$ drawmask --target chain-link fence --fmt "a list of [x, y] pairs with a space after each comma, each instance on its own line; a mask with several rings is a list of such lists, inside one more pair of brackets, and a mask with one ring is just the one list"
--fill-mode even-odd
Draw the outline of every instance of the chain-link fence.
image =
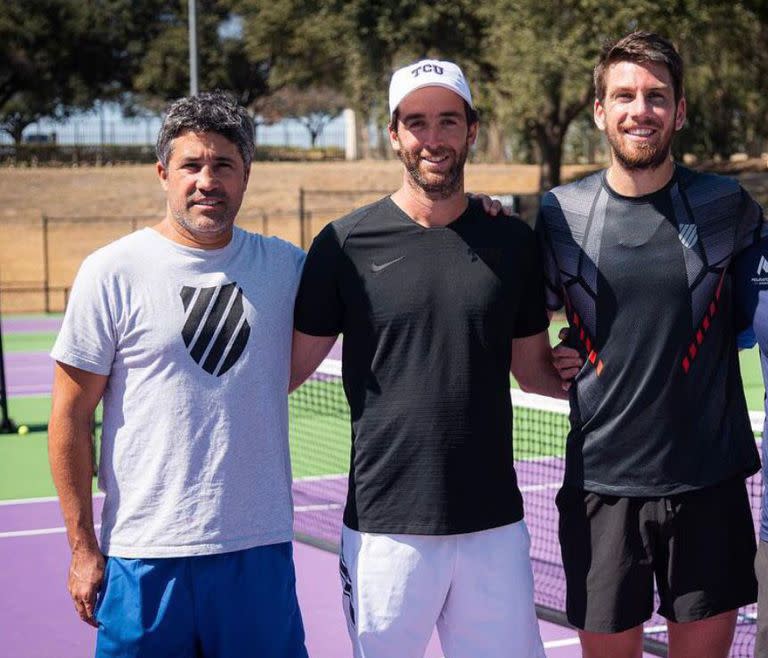
[[[28, 217], [0, 218], [0, 230], [6, 238], [0, 241], [0, 301], [3, 312], [60, 312], [65, 308], [72, 282], [83, 259], [97, 249], [132, 232], [158, 223], [159, 217], [147, 215], [119, 216], [61, 216], [43, 215], [37, 219]], [[296, 210], [251, 211], [238, 217], [237, 224], [246, 230], [279, 237], [307, 249], [315, 236], [329, 222], [391, 193], [389, 189], [321, 190], [299, 188]], [[531, 223], [538, 209], [538, 195], [492, 194]]]

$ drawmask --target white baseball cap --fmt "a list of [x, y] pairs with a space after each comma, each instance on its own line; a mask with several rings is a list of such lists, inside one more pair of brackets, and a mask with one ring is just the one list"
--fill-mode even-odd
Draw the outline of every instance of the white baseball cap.
[[419, 61], [399, 69], [392, 76], [389, 89], [389, 107], [391, 116], [405, 97], [417, 89], [428, 86], [438, 86], [446, 88], [454, 92], [468, 103], [474, 109], [470, 89], [461, 68], [452, 62], [427, 59]]

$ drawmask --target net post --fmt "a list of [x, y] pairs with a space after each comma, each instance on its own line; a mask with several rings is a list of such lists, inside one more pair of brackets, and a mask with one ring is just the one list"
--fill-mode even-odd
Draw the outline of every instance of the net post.
[[0, 433], [12, 433], [16, 432], [16, 425], [9, 416], [8, 407], [8, 398], [6, 384], [4, 360], [2, 325], [2, 310], [0, 305]]

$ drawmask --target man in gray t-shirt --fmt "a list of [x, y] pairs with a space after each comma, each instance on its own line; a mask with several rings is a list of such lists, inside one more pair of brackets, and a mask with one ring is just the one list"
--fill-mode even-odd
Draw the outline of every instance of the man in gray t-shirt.
[[[160, 223], [119, 240], [88, 256], [77, 275], [61, 332], [51, 353], [56, 361], [50, 435], [50, 460], [72, 551], [68, 587], [80, 618], [98, 628], [96, 656], [212, 655], [305, 658], [304, 633], [296, 596], [292, 552], [291, 470], [288, 449], [287, 412], [293, 304], [304, 259], [303, 251], [283, 241], [246, 232], [233, 226], [247, 185], [254, 147], [252, 121], [227, 94], [214, 93], [178, 100], [168, 110], [158, 140], [158, 174], [167, 198], [167, 213]], [[105, 498], [99, 542], [94, 531], [91, 495], [91, 418], [100, 399], [105, 407], [98, 481]]]

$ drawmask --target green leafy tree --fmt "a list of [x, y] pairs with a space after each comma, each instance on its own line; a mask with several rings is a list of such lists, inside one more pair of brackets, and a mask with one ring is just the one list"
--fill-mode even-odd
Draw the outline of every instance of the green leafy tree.
[[[611, 0], [499, 0], [485, 7], [496, 18], [488, 54], [498, 74], [492, 92], [497, 99], [502, 111], [519, 131], [530, 136], [537, 149], [541, 167], [540, 187], [543, 191], [560, 184], [563, 149], [568, 129], [576, 118], [592, 105], [594, 99], [592, 72], [604, 41], [615, 39], [634, 29], [652, 29], [670, 25], [680, 8], [642, 0], [629, 4]], [[508, 20], [497, 20], [506, 15]]]
[[309, 133], [312, 149], [316, 146], [317, 140], [331, 121], [340, 115], [347, 104], [345, 96], [331, 88], [319, 86], [310, 86], [304, 89], [294, 86], [287, 86], [265, 99], [259, 106], [260, 114], [268, 124], [287, 118], [294, 119], [303, 125]]
[[0, 125], [18, 140], [25, 126], [43, 116], [61, 118], [76, 109], [88, 109], [98, 100], [117, 98], [129, 88], [137, 57], [153, 34], [151, 18], [159, 15], [166, 3], [159, 0], [90, 0], [86, 2], [74, 2], [70, 0], [5, 0], [0, 6]]

